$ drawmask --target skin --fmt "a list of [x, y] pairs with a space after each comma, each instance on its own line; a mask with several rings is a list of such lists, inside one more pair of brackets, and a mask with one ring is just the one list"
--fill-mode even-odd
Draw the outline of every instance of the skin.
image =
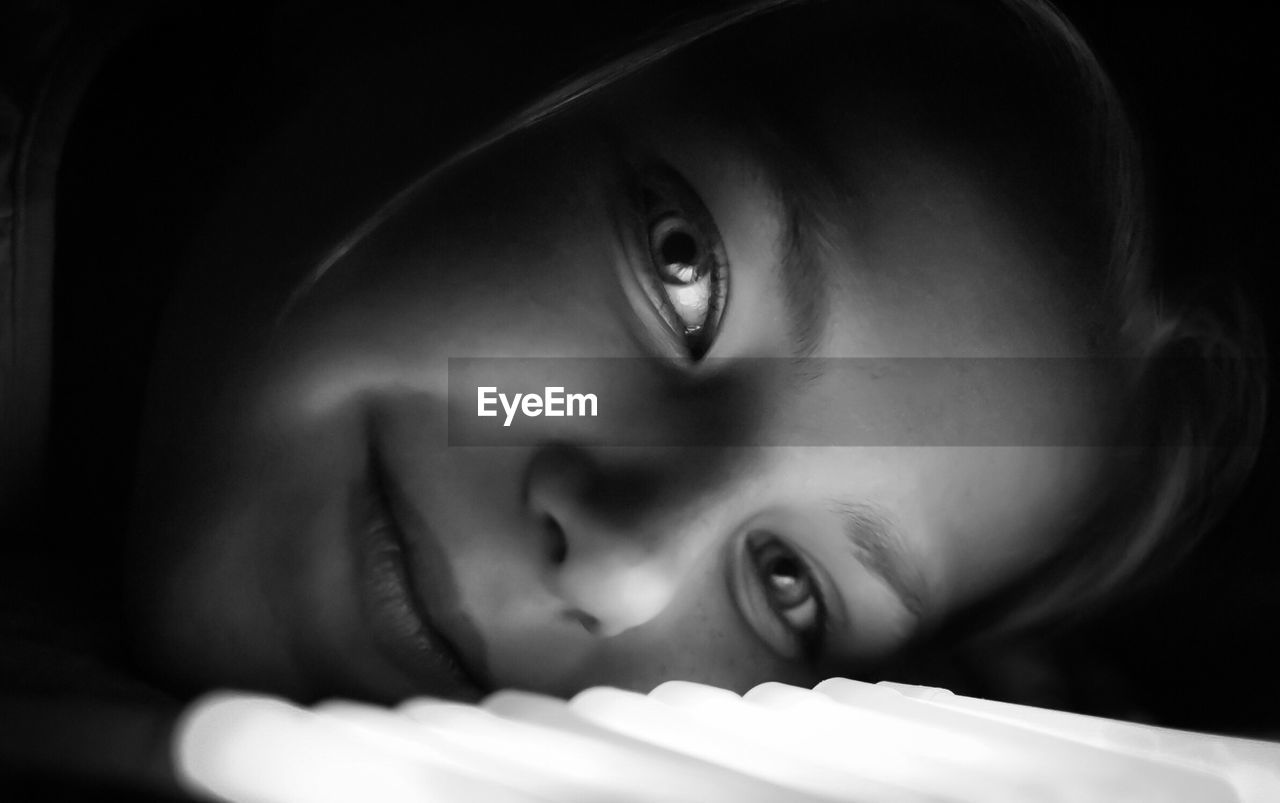
[[[776, 185], [779, 168], [750, 122], [710, 108], [699, 88], [644, 73], [537, 127], [520, 131], [433, 178], [313, 284], [304, 265], [271, 266], [222, 248], [175, 303], [157, 369], [138, 505], [139, 646], [156, 670], [179, 683], [254, 686], [303, 697], [343, 694], [388, 700], [419, 692], [469, 698], [490, 687], [517, 687], [563, 695], [599, 683], [646, 690], [668, 678], [692, 679], [741, 690], [771, 678], [809, 685], [827, 674], [867, 672], [956, 611], [1028, 572], [1058, 549], [1091, 508], [1107, 457], [1098, 449], [1052, 445], [908, 443], [884, 423], [909, 399], [861, 363], [822, 363], [804, 378], [777, 368], [801, 351], [813, 358], [1090, 356], [1093, 321], [1061, 278], [1064, 259], [1023, 202], [1030, 187], [990, 181], [990, 160], [869, 102], [833, 100], [815, 111], [841, 192], [823, 196], [802, 236], [826, 312], [807, 344], [787, 299], [789, 210]], [[645, 295], [647, 224], [629, 210], [634, 166], [656, 164], [679, 174], [711, 217], [727, 264], [728, 300], [710, 351], [696, 361]], [[599, 394], [638, 445], [612, 446], [607, 416], [542, 419], [538, 437], [509, 447], [449, 445], [448, 416], [474, 412], [449, 400], [449, 357], [636, 358], [557, 364], [553, 383], [531, 362], [499, 390], [555, 384]], [[360, 601], [371, 580], [354, 547], [369, 529], [379, 483], [387, 490], [411, 583], [476, 684], [396, 658]], [[803, 559], [825, 606], [814, 655], [798, 648], [793, 622], [767, 602], [775, 575], [757, 570], [743, 539], [753, 533]], [[1090, 382], [1076, 378], [1035, 402], [1033, 426], [1098, 427]], [[890, 534], [852, 545], [845, 532], [850, 509]], [[719, 427], [729, 446], [680, 446], [689, 427]], [[1021, 409], [1036, 389], [1013, 384], [989, 404]]]

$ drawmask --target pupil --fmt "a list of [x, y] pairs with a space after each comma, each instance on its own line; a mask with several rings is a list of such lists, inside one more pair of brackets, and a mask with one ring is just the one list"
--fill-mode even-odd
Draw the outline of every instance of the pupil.
[[663, 263], [669, 265], [695, 265], [698, 261], [698, 244], [688, 232], [676, 231], [667, 235], [661, 243], [660, 252]]
[[779, 557], [774, 560], [769, 568], [769, 572], [772, 576], [785, 582], [790, 581], [794, 581], [800, 576], [799, 567], [796, 560], [790, 557]]

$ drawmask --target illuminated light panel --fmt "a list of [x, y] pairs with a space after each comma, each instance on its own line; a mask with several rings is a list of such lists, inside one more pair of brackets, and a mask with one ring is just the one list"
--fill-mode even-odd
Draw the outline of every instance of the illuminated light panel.
[[481, 704], [483, 708], [499, 716], [517, 721], [523, 721], [564, 730], [582, 736], [612, 740], [617, 744], [626, 744], [653, 747], [644, 742], [634, 740], [602, 727], [579, 715], [563, 699], [526, 691], [504, 690], [488, 695]]
[[526, 692], [505, 691], [493, 694], [483, 702], [483, 708], [505, 718], [553, 728], [608, 744], [625, 753], [628, 773], [633, 782], [652, 789], [654, 778], [668, 778], [686, 788], [687, 794], [709, 801], [756, 801], [770, 803], [780, 800], [815, 801], [792, 785], [778, 786], [765, 780], [741, 774], [715, 763], [708, 762], [691, 752], [670, 750], [658, 740], [639, 738], [594, 722], [560, 699]]
[[776, 706], [797, 723], [821, 719], [833, 731], [864, 731], [876, 734], [886, 748], [911, 758], [921, 783], [932, 789], [937, 784], [949, 785], [967, 799], [1020, 801], [1033, 800], [1090, 801], [1102, 800], [1199, 801], [1236, 801], [1234, 791], [1221, 778], [1171, 763], [1113, 753], [1034, 731], [933, 707], [904, 698], [891, 691], [852, 681], [836, 680], [821, 684], [813, 691], [769, 683], [747, 694], [746, 699]]
[[[754, 688], [744, 696], [744, 702], [765, 707], [777, 716], [780, 728], [792, 732], [836, 734], [855, 734], [860, 741], [872, 740], [877, 751], [890, 750], [900, 761], [881, 770], [900, 783], [916, 785], [924, 791], [958, 796], [962, 799], [983, 799], [992, 802], [1020, 803], [1030, 798], [1031, 787], [999, 774], [992, 775], [989, 767], [1007, 764], [1007, 756], [1001, 754], [997, 747], [969, 734], [942, 733], [881, 711], [853, 709], [804, 689], [779, 683], [770, 683]], [[806, 742], [805, 749], [815, 749]]]
[[558, 786], [547, 787], [542, 776], [525, 772], [518, 766], [496, 773], [491, 751], [427, 727], [411, 718], [382, 707], [346, 701], [334, 701], [315, 706], [317, 716], [343, 723], [357, 730], [381, 748], [409, 760], [427, 762], [480, 783], [501, 787], [512, 793], [517, 792], [526, 797], [539, 800], [557, 800], [553, 794], [561, 790]]
[[[580, 693], [570, 701], [571, 708], [605, 727], [757, 777], [797, 790], [840, 800], [896, 801], [904, 803], [957, 799], [930, 795], [899, 786], [886, 784], [859, 772], [859, 759], [850, 748], [849, 760], [839, 764], [821, 761], [789, 745], [792, 735], [758, 727], [758, 723], [744, 723], [739, 716], [698, 716], [692, 709], [697, 706], [743, 705], [737, 696], [722, 689], [683, 683], [665, 684], [649, 696], [610, 688], [593, 688]], [[676, 705], [667, 704], [663, 698], [676, 700]]]
[[1175, 760], [1187, 766], [1222, 775], [1230, 781], [1242, 801], [1261, 803], [1280, 800], [1280, 744], [1268, 741], [1204, 734], [1034, 707], [961, 696], [941, 688], [882, 682], [873, 687], [928, 705], [1036, 730], [1062, 738], [1083, 742], [1105, 750], [1163, 760]]
[[386, 750], [353, 728], [277, 699], [224, 693], [206, 696], [189, 707], [178, 724], [174, 737], [175, 771], [187, 789], [201, 796], [248, 803], [346, 803], [359, 800], [375, 800], [381, 803], [421, 803], [427, 794], [438, 800], [479, 800], [515, 803], [537, 800], [531, 794], [515, 793], [488, 782], [478, 782], [428, 762], [410, 760]]
[[649, 694], [651, 698], [678, 707], [695, 707], [705, 705], [712, 705], [741, 700], [740, 696], [729, 690], [705, 684], [687, 681], [666, 681], [653, 689]]
[[425, 726], [489, 752], [493, 758], [492, 772], [498, 777], [510, 765], [543, 779], [538, 791], [560, 788], [558, 799], [593, 801], [712, 801], [719, 800], [776, 801], [777, 789], [753, 789], [747, 778], [736, 784], [733, 797], [718, 787], [725, 778], [691, 762], [661, 761], [634, 748], [545, 725], [505, 718], [480, 708], [456, 704], [412, 702], [402, 707], [403, 712]]
[[1280, 797], [1280, 743], [1204, 735], [962, 697], [938, 689], [832, 679], [810, 690], [772, 682], [742, 695], [685, 681], [664, 684], [648, 696], [609, 688], [587, 689], [569, 702], [523, 692], [496, 692], [481, 707], [433, 700], [413, 700], [397, 710], [340, 701], [305, 709], [275, 698], [233, 693], [212, 694], [192, 703], [178, 723], [173, 742], [175, 771], [186, 788], [199, 796], [243, 803], [280, 803], [508, 801], [693, 801], [747, 803], [845, 801], [1027, 803], [1110, 801], [1275, 803]]
[[895, 718], [869, 712], [854, 719], [842, 715], [838, 707], [818, 696], [797, 707], [768, 706], [722, 693], [705, 694], [683, 683], [666, 691], [663, 698], [674, 700], [681, 709], [710, 726], [725, 726], [742, 733], [771, 735], [770, 748], [844, 771], [889, 787], [910, 790], [918, 795], [941, 800], [1027, 800], [1025, 793], [1009, 797], [991, 797], [1001, 790], [990, 788], [966, 773], [939, 771], [951, 768], [930, 759], [942, 746], [928, 741], [920, 742], [921, 733], [911, 730]]
[[495, 777], [509, 777], [511, 781], [558, 799], [583, 801], [606, 799], [625, 801], [643, 799], [614, 752], [591, 740], [548, 728], [505, 720], [492, 713], [473, 706], [435, 701], [414, 700], [401, 705], [399, 711], [418, 725], [486, 757], [489, 773]]

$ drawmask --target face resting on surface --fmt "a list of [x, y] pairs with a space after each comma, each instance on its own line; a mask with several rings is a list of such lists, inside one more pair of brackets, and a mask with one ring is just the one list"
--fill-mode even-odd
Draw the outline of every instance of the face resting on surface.
[[[778, 381], [756, 381], [754, 365], [801, 364], [793, 358], [1089, 356], [1092, 321], [1073, 286], [1027, 178], [1000, 174], [990, 152], [958, 142], [892, 105], [838, 86], [811, 111], [829, 190], [799, 198], [781, 153], [795, 145], [674, 70], [651, 69], [591, 97], [551, 120], [515, 133], [435, 176], [290, 304], [284, 292], [229, 310], [216, 291], [188, 301], [167, 332], [169, 361], [161, 361], [140, 496], [141, 648], [179, 683], [257, 686], [302, 696], [352, 694], [387, 700], [417, 692], [470, 697], [491, 686], [564, 694], [598, 683], [643, 689], [676, 677], [741, 689], [771, 679], [802, 683], [870, 668], [949, 613], [998, 589], [1054, 553], [1091, 509], [1105, 455], [1099, 449], [1042, 445], [786, 445], [829, 437], [832, 444], [858, 444], [850, 432], [877, 413], [856, 386], [875, 378], [855, 370], [804, 370]], [[599, 418], [561, 417], [544, 442], [511, 447], [447, 445], [448, 357], [622, 357], [606, 378], [583, 360], [573, 388], [626, 402], [649, 446], [609, 446]], [[765, 446], [682, 447], [675, 433], [700, 418]], [[1038, 412], [1049, 420], [1088, 420], [1088, 388], [1066, 388]], [[304, 286], [306, 269], [277, 268], [293, 287]], [[211, 345], [209, 336], [231, 318], [237, 333]]]

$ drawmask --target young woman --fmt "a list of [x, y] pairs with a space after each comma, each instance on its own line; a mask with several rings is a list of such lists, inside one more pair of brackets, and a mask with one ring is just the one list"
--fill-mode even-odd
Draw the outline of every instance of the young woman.
[[[341, 694], [387, 702], [418, 693], [472, 699], [501, 686], [565, 694], [600, 683], [643, 689], [679, 677], [741, 690], [771, 678], [808, 685], [829, 674], [864, 675], [926, 653], [932, 637], [953, 627], [1026, 628], [1101, 602], [1203, 525], [1252, 460], [1261, 381], [1232, 338], [1163, 302], [1152, 277], [1136, 145], [1114, 91], [1084, 42], [1052, 7], [1033, 0], [956, 3], [750, 3], [680, 27], [562, 88], [375, 201], [405, 158], [373, 161], [381, 142], [410, 145], [397, 131], [321, 132], [315, 108], [302, 112], [235, 174], [185, 245], [152, 358], [128, 537], [126, 637], [141, 678], [178, 696], [219, 685], [261, 689], [308, 700]], [[482, 392], [526, 394], [555, 387], [591, 397], [605, 413], [543, 417], [506, 432], [498, 424], [543, 409], [549, 396], [481, 421]], [[405, 104], [412, 81], [387, 78], [387, 103]], [[334, 165], [334, 142], [355, 143], [356, 165]], [[1205, 392], [1213, 377], [1228, 379], [1230, 393]]]

